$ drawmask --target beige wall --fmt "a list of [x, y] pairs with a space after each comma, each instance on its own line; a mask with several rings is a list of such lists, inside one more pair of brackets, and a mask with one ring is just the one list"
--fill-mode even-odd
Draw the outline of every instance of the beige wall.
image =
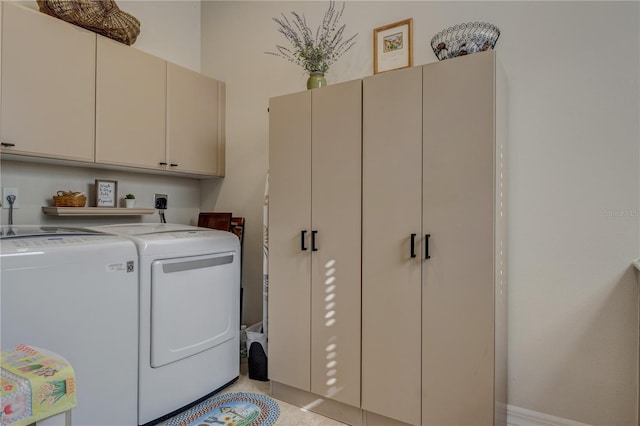
[[185, 0], [164, 0], [160, 1], [150, 0], [116, 0], [121, 9], [137, 17], [141, 23], [141, 31], [134, 46], [139, 49], [190, 69], [199, 72], [201, 66], [200, 55], [201, 29], [200, 25], [201, 5], [199, 1]]
[[[329, 84], [372, 75], [372, 28], [410, 17], [414, 18], [414, 61], [416, 65], [436, 61], [428, 43], [435, 33], [453, 24], [476, 20], [493, 22], [503, 31], [497, 47], [508, 77], [510, 93], [510, 183], [509, 404], [527, 409], [590, 424], [636, 425], [638, 398], [638, 286], [629, 262], [640, 254], [640, 201], [638, 103], [639, 53], [639, 4], [635, 2], [358, 2], [347, 2], [343, 19], [348, 33], [359, 32], [358, 43], [327, 74]], [[260, 320], [262, 195], [268, 164], [268, 97], [304, 90], [306, 77], [300, 68], [279, 58], [263, 54], [284, 42], [271, 18], [293, 10], [303, 13], [314, 27], [319, 23], [328, 2], [209, 1], [202, 3], [202, 70], [227, 82], [227, 176], [222, 184], [205, 185], [202, 204], [240, 213], [248, 218], [244, 279], [248, 294], [246, 322]]]
[[[414, 18], [414, 61], [416, 65], [436, 61], [428, 42], [435, 33], [453, 24], [475, 20], [494, 22], [502, 31], [497, 47], [510, 82], [510, 183], [509, 404], [589, 424], [636, 425], [638, 368], [638, 286], [629, 262], [640, 255], [640, 167], [638, 85], [639, 77], [639, 4], [607, 2], [388, 2], [347, 2], [343, 22], [348, 25], [347, 32], [359, 32], [358, 43], [328, 72], [329, 85], [372, 74], [372, 28], [410, 17]], [[183, 206], [167, 212], [169, 221], [191, 223], [199, 210], [228, 210], [247, 218], [243, 280], [246, 291], [245, 322], [250, 324], [262, 318], [262, 207], [265, 175], [268, 167], [268, 97], [305, 89], [306, 77], [300, 68], [265, 53], [283, 42], [270, 18], [293, 9], [305, 14], [312, 25], [318, 24], [327, 2], [202, 2], [202, 40], [200, 40], [200, 2], [187, 0], [171, 2], [149, 0], [117, 2], [141, 20], [143, 33], [134, 47], [202, 72], [227, 82], [227, 177], [223, 180], [202, 181], [115, 172], [2, 162], [1, 186], [18, 186], [25, 201], [15, 216], [17, 223], [61, 223], [38, 213], [53, 189], [85, 184], [95, 177], [112, 178], [145, 194], [164, 189]], [[139, 219], [157, 221], [156, 216]]]

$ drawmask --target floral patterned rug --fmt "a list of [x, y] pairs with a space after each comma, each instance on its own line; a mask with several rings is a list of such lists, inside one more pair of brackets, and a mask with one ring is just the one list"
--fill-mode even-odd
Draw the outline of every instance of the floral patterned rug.
[[279, 417], [280, 410], [276, 401], [264, 395], [259, 394], [238, 392], [219, 395], [206, 400], [168, 421], [164, 426], [205, 426], [214, 425], [237, 426], [272, 426]]

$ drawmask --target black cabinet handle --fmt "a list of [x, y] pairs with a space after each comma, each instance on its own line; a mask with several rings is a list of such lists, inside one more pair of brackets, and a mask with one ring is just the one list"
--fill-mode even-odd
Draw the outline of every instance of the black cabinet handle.
[[302, 230], [301, 233], [301, 251], [306, 251], [307, 249], [307, 247], [305, 245], [306, 230]]
[[415, 250], [415, 238], [417, 234], [413, 233], [411, 235], [411, 245], [410, 250], [411, 254], [411, 258], [415, 258], [416, 257]]
[[171, 162], [170, 167], [177, 167], [178, 165], [179, 164], [172, 163]]
[[161, 166], [165, 166], [168, 164], [165, 162], [160, 162], [159, 165]]
[[319, 232], [316, 230], [312, 230], [312, 251], [318, 251], [318, 249], [316, 246], [316, 234]]
[[425, 234], [425, 259], [430, 259], [431, 257], [429, 253], [429, 244], [430, 234]]
[[1, 145], [4, 147], [13, 147], [16, 145], [13, 143], [2, 142]]

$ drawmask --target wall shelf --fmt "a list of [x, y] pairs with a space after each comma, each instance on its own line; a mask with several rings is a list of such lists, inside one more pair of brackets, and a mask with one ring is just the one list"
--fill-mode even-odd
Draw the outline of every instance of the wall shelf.
[[156, 210], [152, 208], [124, 208], [102, 207], [59, 207], [43, 206], [42, 210], [44, 214], [52, 216], [133, 216], [153, 214]]

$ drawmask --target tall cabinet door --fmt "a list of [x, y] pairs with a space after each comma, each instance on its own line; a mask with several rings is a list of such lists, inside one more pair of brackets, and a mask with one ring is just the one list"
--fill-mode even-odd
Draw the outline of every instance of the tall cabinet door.
[[411, 69], [381, 74], [364, 79], [363, 86], [363, 212], [362, 265], [362, 409], [415, 425], [420, 424], [421, 388], [421, 260], [420, 256], [422, 169], [422, 68]]
[[493, 52], [486, 52], [424, 66], [423, 92], [424, 96], [423, 120], [424, 134], [423, 226], [425, 234], [430, 234], [428, 249], [430, 258], [423, 261], [423, 362], [422, 423], [426, 425], [488, 425], [494, 423], [494, 159], [495, 122], [494, 75], [495, 56]]
[[269, 314], [269, 379], [308, 391], [310, 390], [311, 326], [311, 252], [307, 235], [311, 232], [311, 91], [273, 98], [270, 100], [269, 113], [270, 120], [269, 133]]
[[4, 145], [1, 152], [89, 162], [94, 161], [95, 62], [96, 34], [12, 2], [2, 2], [2, 60], [0, 120], [2, 124], [0, 138]]
[[270, 99], [269, 263], [269, 374], [271, 380], [356, 407], [360, 406], [361, 248], [361, 157], [362, 125], [361, 114], [362, 84], [360, 80]]
[[354, 406], [360, 406], [361, 255], [361, 158], [362, 136], [362, 82], [357, 80], [312, 91], [312, 250], [312, 254], [311, 392]]

